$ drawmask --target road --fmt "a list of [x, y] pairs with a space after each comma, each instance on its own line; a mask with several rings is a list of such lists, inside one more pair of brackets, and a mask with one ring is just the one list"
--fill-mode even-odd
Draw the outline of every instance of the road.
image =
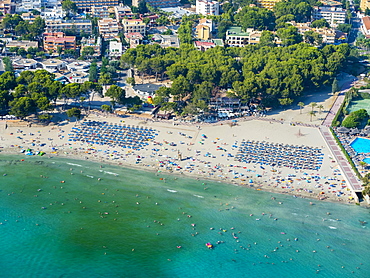
[[354, 44], [358, 35], [358, 34], [360, 31], [361, 23], [361, 19], [357, 17], [357, 14], [353, 11], [355, 11], [353, 1], [349, 1], [350, 4], [350, 8], [353, 16], [350, 23], [352, 24], [352, 29], [348, 36], [348, 43], [350, 44]]

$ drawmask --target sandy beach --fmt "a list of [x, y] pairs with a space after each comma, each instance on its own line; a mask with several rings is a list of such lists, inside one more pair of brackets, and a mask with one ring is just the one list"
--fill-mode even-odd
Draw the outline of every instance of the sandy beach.
[[[91, 160], [102, 163], [116, 164], [129, 167], [138, 167], [145, 170], [161, 172], [168, 172], [179, 175], [189, 175], [195, 178], [216, 180], [241, 186], [245, 186], [260, 190], [290, 194], [297, 197], [352, 203], [350, 190], [347, 186], [337, 162], [333, 157], [319, 131], [316, 127], [305, 126], [320, 123], [316, 122], [296, 125], [284, 118], [269, 117], [258, 119], [240, 119], [234, 126], [226, 122], [199, 125], [191, 124], [179, 124], [126, 117], [108, 117], [104, 114], [92, 113], [82, 121], [93, 121], [124, 125], [137, 126], [155, 129], [157, 135], [141, 150], [124, 149], [105, 145], [99, 145], [70, 140], [71, 129], [81, 127], [81, 123], [64, 122], [59, 125], [42, 127], [36, 126], [15, 126], [0, 121], [0, 150], [4, 153], [20, 153], [22, 149], [29, 149], [45, 152], [47, 157], [53, 157], [62, 156], [76, 159]], [[320, 169], [314, 170], [294, 169], [283, 166], [262, 165], [254, 163], [239, 162], [235, 158], [239, 151], [243, 140], [262, 142], [269, 145], [274, 144], [301, 146], [320, 149], [323, 155], [323, 160]], [[289, 120], [294, 120], [294, 117], [303, 117], [299, 111], [290, 111]]]

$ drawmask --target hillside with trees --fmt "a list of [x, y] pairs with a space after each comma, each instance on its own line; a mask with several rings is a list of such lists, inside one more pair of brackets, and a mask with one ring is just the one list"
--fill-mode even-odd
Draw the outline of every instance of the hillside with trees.
[[[168, 77], [172, 82], [171, 88], [162, 88], [158, 91], [154, 100], [156, 104], [163, 104], [172, 108], [177, 113], [188, 114], [188, 110], [194, 112], [207, 109], [207, 104], [211, 97], [220, 91], [229, 89], [229, 96], [241, 99], [245, 102], [255, 99], [261, 100], [262, 105], [271, 107], [292, 104], [295, 99], [304, 94], [305, 90], [314, 90], [325, 84], [331, 84], [334, 76], [346, 65], [346, 60], [357, 53], [348, 44], [336, 45], [328, 45], [320, 49], [316, 48], [304, 43], [284, 47], [258, 46], [249, 45], [242, 48], [226, 48], [216, 47], [203, 52], [196, 50], [190, 44], [183, 44], [180, 49], [169, 48], [164, 49], [156, 45], [140, 45], [134, 49], [129, 49], [121, 58], [121, 63], [125, 66], [134, 67], [141, 76], [147, 75], [164, 76]], [[173, 100], [172, 104], [168, 102], [169, 98]]]

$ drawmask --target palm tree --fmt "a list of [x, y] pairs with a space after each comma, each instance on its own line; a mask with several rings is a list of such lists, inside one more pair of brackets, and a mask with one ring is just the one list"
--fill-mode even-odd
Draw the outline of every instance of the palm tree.
[[312, 121], [312, 117], [315, 116], [316, 116], [316, 112], [315, 111], [311, 111], [309, 112], [310, 118], [311, 123]]
[[313, 112], [314, 107], [318, 106], [317, 105], [317, 103], [315, 102], [311, 102], [310, 105], [312, 109]]
[[302, 108], [303, 108], [305, 104], [303, 102], [299, 102], [298, 105], [300, 108], [300, 114], [302, 114]]
[[359, 163], [362, 168], [363, 170], [364, 168], [367, 164], [365, 161], [360, 161]]
[[363, 196], [368, 195], [370, 196], [370, 186], [365, 186], [363, 191], [362, 192]]
[[320, 104], [320, 105], [317, 106], [317, 107], [319, 110], [319, 114], [323, 113], [322, 112], [322, 109], [324, 109], [324, 106]]

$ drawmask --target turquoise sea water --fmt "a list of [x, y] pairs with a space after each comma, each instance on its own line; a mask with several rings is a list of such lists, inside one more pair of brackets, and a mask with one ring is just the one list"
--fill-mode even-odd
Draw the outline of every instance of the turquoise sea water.
[[[369, 211], [361, 207], [313, 201], [314, 205], [308, 204], [311, 200], [253, 190], [232, 185], [153, 173], [105, 165], [100, 169], [100, 164], [62, 159], [18, 156], [0, 156], [0, 226], [1, 244], [0, 277], [227, 277], [327, 277], [369, 277], [370, 270], [369, 255], [369, 224], [362, 225], [358, 220], [370, 222]], [[204, 245], [210, 241], [215, 247], [210, 250]]]

